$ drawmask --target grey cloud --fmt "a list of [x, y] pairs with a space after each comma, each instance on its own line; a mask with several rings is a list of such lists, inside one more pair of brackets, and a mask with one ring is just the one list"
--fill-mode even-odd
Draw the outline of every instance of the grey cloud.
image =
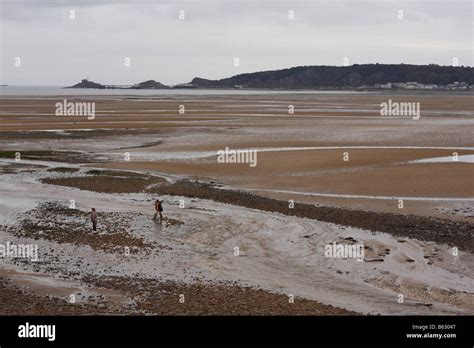
[[[0, 0], [2, 16], [0, 83], [17, 84], [71, 84], [88, 75], [100, 82], [127, 84], [151, 78], [170, 84], [189, 81], [192, 77], [223, 78], [237, 73], [304, 65], [341, 65], [344, 56], [352, 63], [380, 62], [385, 63], [451, 64], [452, 58], [457, 57], [462, 65], [472, 65], [472, 4], [470, 0], [434, 1], [423, 0], [389, 1], [366, 0], [262, 1], [241, 0], [163, 1], [140, 0], [136, 1], [66, 1]], [[22, 68], [14, 68], [14, 57], [22, 57]], [[123, 57], [131, 57], [131, 68], [123, 68]], [[179, 9], [186, 10], [186, 19], [181, 21], [177, 18]], [[232, 66], [234, 56], [240, 58], [241, 65], [238, 69]], [[76, 10], [76, 19], [72, 22], [68, 17], [70, 9]], [[288, 10], [295, 10], [295, 21], [288, 20]], [[404, 12], [403, 21], [396, 18], [399, 10]]]

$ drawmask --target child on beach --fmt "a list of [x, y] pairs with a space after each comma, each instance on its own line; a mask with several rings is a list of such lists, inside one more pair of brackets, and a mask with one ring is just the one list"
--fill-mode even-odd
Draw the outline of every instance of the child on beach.
[[92, 224], [94, 232], [95, 230], [96, 232], [97, 224], [97, 213], [95, 209], [96, 208], [92, 208], [90, 217], [91, 219]]
[[160, 200], [156, 200], [155, 203], [155, 213], [153, 219], [154, 220], [156, 220], [158, 213], [160, 217], [160, 224], [163, 220], [162, 212], [163, 210], [162, 205]]

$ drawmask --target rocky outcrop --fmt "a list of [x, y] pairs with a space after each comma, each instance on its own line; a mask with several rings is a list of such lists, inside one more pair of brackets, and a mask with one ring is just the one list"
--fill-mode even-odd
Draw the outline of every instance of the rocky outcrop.
[[149, 80], [142, 82], [132, 86], [130, 89], [168, 89], [169, 87], [161, 83], [154, 80]]
[[83, 79], [81, 82], [69, 87], [65, 87], [68, 88], [88, 88], [101, 89], [105, 89], [106, 87], [107, 86], [91, 81], [86, 80], [88, 79]]

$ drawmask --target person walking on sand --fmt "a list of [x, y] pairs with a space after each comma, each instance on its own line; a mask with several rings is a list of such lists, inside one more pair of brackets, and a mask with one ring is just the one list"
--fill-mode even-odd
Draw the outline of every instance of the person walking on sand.
[[92, 224], [93, 230], [96, 231], [97, 227], [97, 213], [95, 209], [96, 208], [92, 208], [90, 216]]
[[156, 220], [158, 213], [160, 217], [160, 224], [163, 220], [162, 212], [163, 210], [162, 205], [160, 200], [156, 200], [155, 203], [155, 213], [153, 219], [154, 220]]

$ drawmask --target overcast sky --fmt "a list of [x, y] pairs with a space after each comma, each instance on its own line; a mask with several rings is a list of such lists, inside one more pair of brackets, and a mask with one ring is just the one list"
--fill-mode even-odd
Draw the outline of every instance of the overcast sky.
[[[196, 0], [192, 1], [150, 0], [0, 0], [1, 25], [0, 84], [19, 85], [71, 85], [86, 77], [96, 82], [112, 84], [130, 84], [152, 79], [168, 84], [188, 82], [195, 76], [213, 79], [228, 77], [239, 73], [278, 69], [304, 65], [342, 65], [346, 57], [349, 64], [377, 63], [400, 63], [452, 65], [455, 58], [460, 65], [473, 66], [473, 0], [417, 0], [395, 1], [373, 0], [304, 0], [300, 1], [244, 0]], [[239, 57], [239, 66], [234, 66], [235, 57]], [[294, 11], [294, 18], [290, 20], [289, 11]], [[180, 10], [184, 10], [184, 19], [180, 19]]]

